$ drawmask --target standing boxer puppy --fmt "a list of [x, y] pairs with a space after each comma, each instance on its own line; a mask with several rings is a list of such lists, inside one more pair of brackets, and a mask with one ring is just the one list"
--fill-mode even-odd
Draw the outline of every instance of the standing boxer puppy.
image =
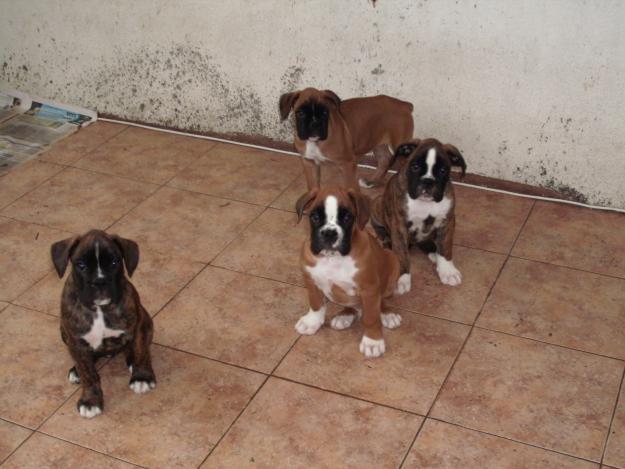
[[300, 318], [295, 327], [300, 334], [313, 335], [325, 321], [326, 300], [342, 305], [345, 309], [331, 320], [331, 327], [341, 330], [350, 327], [357, 315], [362, 315], [364, 333], [360, 345], [360, 351], [367, 357], [377, 357], [385, 353], [385, 342], [382, 335], [382, 327], [395, 328], [400, 325], [401, 316], [393, 313], [382, 313], [384, 299], [393, 295], [399, 274], [399, 261], [391, 251], [383, 248], [372, 235], [364, 229], [369, 217], [368, 199], [364, 195], [336, 188], [327, 188], [306, 193], [297, 201], [296, 210], [300, 220], [305, 209], [309, 212], [310, 228], [310, 238], [304, 242], [301, 254], [301, 264], [308, 293], [310, 310]]
[[305, 175], [309, 191], [320, 186], [320, 164], [329, 162], [337, 165], [342, 174], [345, 188], [350, 188], [357, 192], [359, 189], [356, 175], [358, 158], [372, 150], [377, 160], [377, 169], [370, 181], [359, 181], [364, 188], [381, 183], [387, 170], [393, 164], [393, 152], [399, 144], [412, 138], [414, 125], [412, 116], [413, 104], [383, 95], [373, 97], [355, 98], [342, 101], [333, 91], [308, 88], [303, 90], [284, 94], [279, 99], [280, 115], [284, 121], [293, 109], [295, 113], [296, 131], [294, 143], [296, 148], [301, 155]]
[[155, 388], [156, 380], [152, 368], [149, 349], [153, 332], [152, 319], [142, 305], [138, 293], [124, 274], [124, 263], [129, 276], [135, 271], [139, 260], [139, 249], [135, 242], [97, 230], [93, 230], [85, 234], [54, 243], [51, 248], [51, 256], [59, 277], [63, 277], [69, 260], [72, 264], [72, 271], [65, 283], [61, 300], [61, 335], [75, 363], [68, 373], [69, 382], [82, 384], [82, 395], [77, 404], [80, 415], [89, 418], [99, 415], [103, 408], [103, 395], [96, 366], [96, 359], [123, 351], [131, 374], [129, 386], [135, 393], [143, 393]]
[[395, 156], [406, 160], [400, 170], [388, 182], [383, 194], [374, 200], [371, 221], [378, 236], [385, 246], [390, 247], [400, 258], [400, 276], [397, 286], [397, 293], [409, 292], [411, 284], [409, 246], [416, 245], [428, 252], [430, 260], [435, 264], [441, 283], [449, 285], [460, 285], [462, 276], [452, 261], [453, 236], [455, 225], [454, 208], [455, 204], [454, 193], [450, 177], [451, 167], [456, 166], [462, 168], [462, 176], [466, 171], [466, 165], [462, 155], [455, 146], [441, 143], [436, 139], [414, 140], [414, 141], [400, 145]]

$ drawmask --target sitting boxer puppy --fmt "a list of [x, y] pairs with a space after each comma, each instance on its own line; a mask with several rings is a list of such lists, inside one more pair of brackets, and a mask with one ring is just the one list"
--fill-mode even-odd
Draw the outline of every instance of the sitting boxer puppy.
[[466, 165], [462, 155], [455, 146], [441, 143], [436, 139], [417, 140], [399, 146], [395, 156], [406, 159], [403, 166], [388, 182], [383, 194], [374, 201], [372, 211], [371, 222], [378, 236], [385, 246], [391, 248], [400, 258], [400, 276], [397, 287], [397, 293], [409, 292], [411, 284], [409, 247], [415, 244], [427, 252], [431, 261], [435, 264], [441, 283], [449, 285], [460, 285], [462, 276], [452, 261], [453, 234], [455, 225], [454, 208], [454, 192], [450, 177], [451, 167], [456, 166], [462, 168], [462, 176], [466, 171]]
[[96, 366], [96, 359], [123, 351], [131, 374], [129, 385], [135, 393], [144, 393], [155, 387], [156, 381], [152, 368], [149, 349], [153, 333], [152, 319], [142, 305], [138, 293], [124, 274], [124, 263], [129, 276], [135, 271], [139, 260], [139, 249], [135, 242], [97, 230], [93, 230], [85, 234], [54, 243], [51, 248], [51, 256], [58, 275], [62, 278], [71, 258], [72, 270], [65, 283], [61, 300], [61, 335], [76, 365], [68, 371], [69, 382], [82, 384], [82, 395], [77, 404], [80, 415], [89, 418], [99, 415], [103, 408], [103, 395]]
[[368, 199], [364, 195], [336, 188], [327, 188], [306, 193], [297, 201], [296, 210], [300, 220], [305, 209], [309, 213], [310, 227], [310, 239], [305, 240], [301, 254], [301, 264], [308, 293], [310, 311], [300, 318], [295, 327], [300, 334], [313, 335], [324, 323], [327, 299], [346, 308], [331, 320], [331, 326], [335, 329], [344, 329], [350, 327], [356, 316], [362, 315], [364, 333], [360, 345], [360, 351], [367, 357], [377, 357], [385, 353], [385, 342], [382, 335], [382, 327], [395, 328], [400, 325], [401, 315], [390, 313], [381, 313], [384, 299], [392, 296], [399, 276], [399, 261], [391, 251], [383, 248], [371, 234], [364, 229], [369, 217]]
[[328, 162], [336, 164], [342, 175], [345, 187], [359, 191], [356, 175], [358, 158], [372, 150], [377, 160], [377, 170], [370, 181], [359, 181], [363, 187], [369, 187], [382, 182], [387, 170], [394, 161], [393, 152], [399, 144], [412, 138], [413, 132], [412, 104], [390, 97], [382, 95], [373, 97], [355, 98], [342, 101], [334, 92], [327, 90], [322, 91], [312, 88], [284, 94], [280, 97], [279, 106], [282, 120], [286, 119], [293, 109], [295, 113], [296, 131], [294, 143], [297, 150], [301, 154], [308, 190], [320, 187], [320, 164]]

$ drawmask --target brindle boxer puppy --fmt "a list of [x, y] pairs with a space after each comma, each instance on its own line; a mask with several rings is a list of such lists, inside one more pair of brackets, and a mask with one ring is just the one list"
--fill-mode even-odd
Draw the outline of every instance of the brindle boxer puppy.
[[401, 274], [397, 287], [398, 294], [409, 291], [411, 285], [409, 247], [415, 244], [429, 253], [430, 260], [435, 263], [441, 282], [448, 285], [459, 285], [461, 281], [461, 274], [454, 265], [452, 258], [453, 235], [455, 226], [454, 208], [455, 204], [454, 192], [450, 177], [451, 166], [461, 167], [463, 176], [466, 171], [466, 165], [462, 155], [455, 146], [441, 143], [436, 139], [414, 140], [414, 141], [400, 145], [395, 155], [406, 160], [400, 170], [388, 182], [383, 194], [374, 201], [371, 222], [378, 236], [387, 247], [391, 247], [400, 259]]
[[305, 209], [309, 212], [310, 228], [310, 238], [304, 242], [301, 255], [301, 264], [308, 293], [310, 310], [300, 318], [295, 327], [300, 334], [314, 334], [324, 322], [327, 300], [345, 306], [344, 310], [332, 319], [331, 326], [335, 329], [345, 329], [351, 326], [356, 316], [362, 315], [364, 332], [359, 349], [366, 357], [377, 357], [385, 353], [385, 342], [382, 335], [382, 327], [395, 328], [401, 324], [401, 316], [393, 313], [382, 314], [384, 299], [392, 296], [399, 276], [399, 261], [392, 251], [383, 248], [365, 228], [369, 216], [368, 199], [364, 195], [336, 188], [327, 188], [313, 191], [303, 195], [297, 202], [296, 209], [300, 220]]
[[399, 144], [412, 138], [413, 132], [412, 104], [385, 95], [350, 99], [342, 101], [333, 91], [307, 88], [303, 90], [284, 94], [280, 97], [279, 106], [282, 120], [286, 119], [293, 109], [295, 113], [296, 131], [294, 143], [302, 158], [303, 167], [309, 191], [320, 186], [320, 164], [329, 162], [337, 165], [343, 177], [344, 187], [359, 191], [356, 175], [358, 158], [372, 150], [377, 160], [377, 170], [370, 181], [359, 181], [363, 187], [369, 187], [382, 182], [387, 170], [393, 163], [393, 152]]
[[155, 388], [156, 380], [152, 368], [149, 349], [152, 339], [153, 330], [152, 319], [142, 305], [137, 291], [124, 274], [124, 263], [129, 276], [135, 271], [139, 260], [139, 250], [136, 242], [97, 230], [93, 230], [85, 234], [54, 243], [51, 248], [51, 256], [59, 277], [63, 277], [69, 260], [72, 264], [72, 271], [66, 280], [61, 299], [61, 335], [75, 363], [68, 373], [69, 382], [82, 384], [82, 395], [77, 404], [80, 415], [89, 418], [99, 415], [103, 408], [103, 395], [96, 366], [96, 359], [123, 351], [131, 374], [129, 385], [135, 393], [143, 393]]

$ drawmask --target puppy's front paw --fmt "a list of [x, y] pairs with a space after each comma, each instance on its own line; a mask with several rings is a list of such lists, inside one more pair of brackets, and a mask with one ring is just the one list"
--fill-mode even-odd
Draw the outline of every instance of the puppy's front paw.
[[296, 324], [295, 328], [297, 332], [303, 335], [314, 335], [323, 324], [325, 317], [325, 306], [321, 310], [317, 311], [311, 310], [306, 314], [301, 317]]
[[379, 357], [384, 354], [385, 350], [385, 343], [384, 339], [375, 340], [367, 337], [368, 336], [363, 336], [360, 345], [360, 352], [364, 354], [368, 358], [374, 358]]
[[355, 314], [346, 314], [344, 315], [338, 315], [333, 318], [330, 323], [331, 327], [336, 330], [343, 330], [349, 328], [353, 323], [356, 316]]
[[401, 323], [402, 318], [399, 314], [393, 313], [381, 313], [381, 320], [382, 324], [385, 328], [392, 329], [399, 327]]
[[396, 294], [401, 295], [406, 293], [410, 291], [411, 287], [411, 277], [410, 273], [405, 273], [400, 276], [397, 282], [397, 286], [395, 292]]
[[133, 380], [131, 379], [129, 386], [131, 390], [138, 394], [146, 393], [155, 388], [156, 383], [155, 381]]
[[444, 284], [454, 286], [460, 285], [462, 281], [462, 277], [460, 272], [455, 266], [452, 261], [447, 261], [443, 256], [438, 256], [437, 261], [437, 270], [440, 280]]
[[92, 418], [97, 416], [102, 413], [102, 404], [96, 402], [92, 399], [84, 399], [80, 398], [77, 405], [80, 416], [86, 418]]
[[68, 372], [68, 381], [73, 384], [80, 384], [80, 378], [75, 367], [72, 367]]

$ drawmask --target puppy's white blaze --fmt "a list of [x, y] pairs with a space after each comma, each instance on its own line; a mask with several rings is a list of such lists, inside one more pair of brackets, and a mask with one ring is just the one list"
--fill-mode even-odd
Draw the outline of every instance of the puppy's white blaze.
[[84, 335], [81, 337], [95, 350], [100, 346], [105, 338], [114, 337], [118, 337], [124, 333], [124, 330], [111, 329], [106, 326], [104, 321], [102, 309], [99, 305], [96, 305], [96, 316], [90, 330]]
[[338, 214], [338, 201], [335, 196], [330, 195], [326, 198], [325, 203], [326, 225], [332, 224], [336, 225]]
[[95, 251], [97, 263], [97, 276], [98, 278], [102, 278], [104, 277], [103, 273], [101, 269], [100, 263], [99, 252], [99, 244], [96, 240], [95, 245]]
[[454, 286], [461, 284], [462, 278], [460, 271], [454, 265], [453, 261], [445, 259], [444, 256], [437, 255], [436, 260], [436, 266], [439, 277], [442, 283], [447, 285]]
[[317, 332], [318, 329], [323, 325], [325, 318], [326, 310], [326, 306], [322, 305], [320, 309], [318, 310], [309, 309], [308, 313], [300, 317], [298, 321], [295, 326], [296, 331], [301, 334], [306, 335], [311, 335]]
[[423, 178], [429, 178], [433, 179], [433, 175], [432, 171], [436, 161], [436, 150], [435, 148], [431, 148], [428, 152], [426, 158], [427, 171]]

